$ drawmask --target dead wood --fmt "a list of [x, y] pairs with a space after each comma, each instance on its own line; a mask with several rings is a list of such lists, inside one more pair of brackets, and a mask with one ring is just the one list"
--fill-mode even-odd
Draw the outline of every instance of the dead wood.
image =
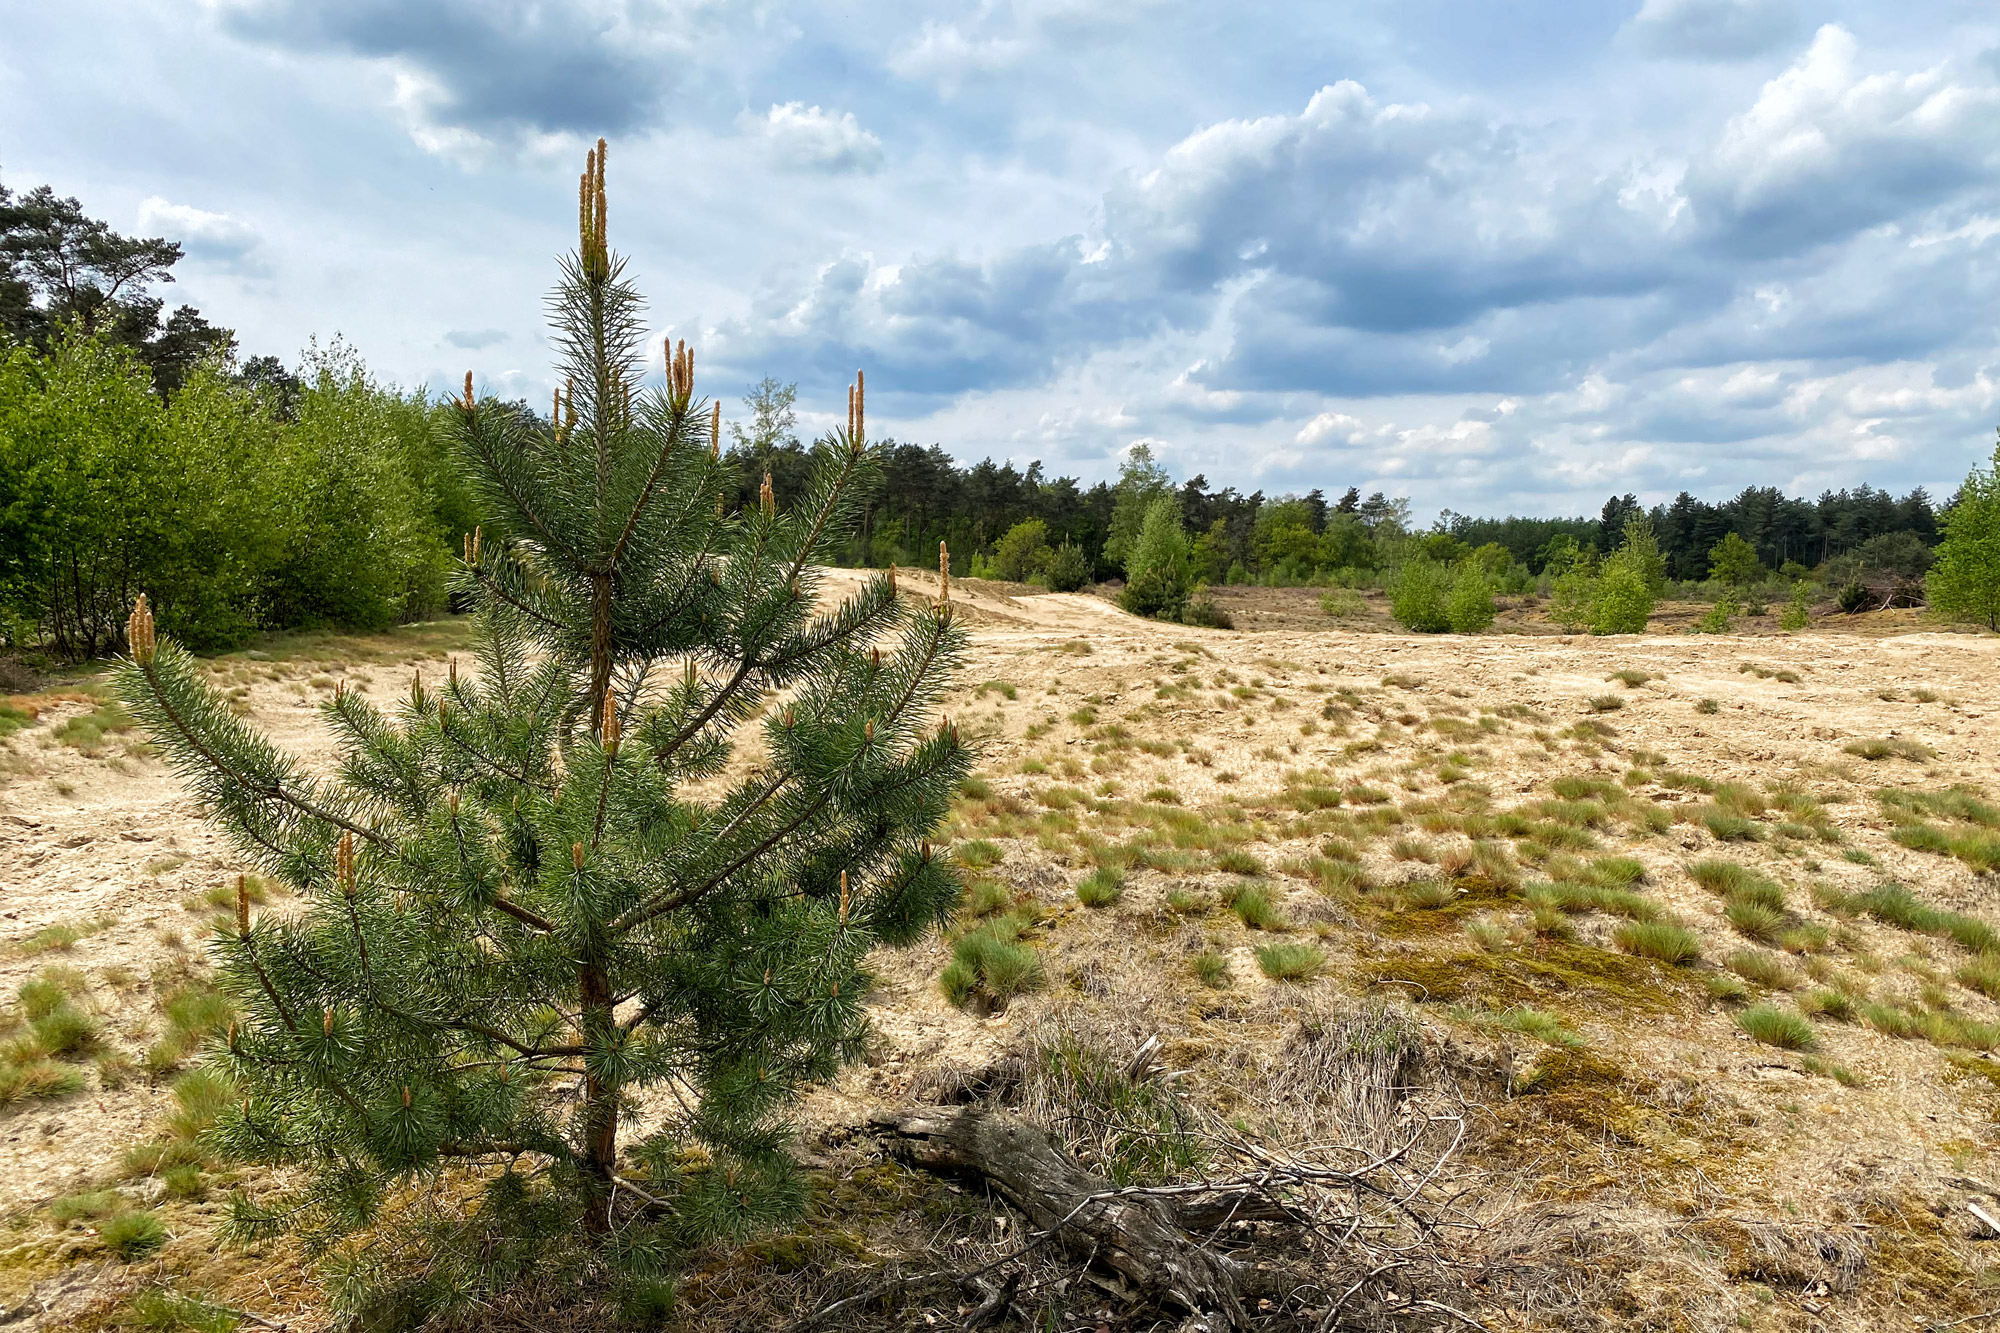
[[[1094, 1257], [1156, 1302], [1196, 1314], [1220, 1315], [1234, 1330], [1246, 1327], [1242, 1301], [1243, 1267], [1203, 1246], [1185, 1231], [1170, 1202], [1149, 1193], [1118, 1190], [1073, 1162], [1040, 1131], [1010, 1114], [970, 1107], [947, 1107], [878, 1114], [871, 1123], [892, 1135], [888, 1145], [892, 1155], [931, 1172], [972, 1177], [985, 1182], [1039, 1230], [1056, 1232], [1058, 1241], [1073, 1252]], [[1201, 1198], [1206, 1218], [1227, 1221], [1212, 1193]]]

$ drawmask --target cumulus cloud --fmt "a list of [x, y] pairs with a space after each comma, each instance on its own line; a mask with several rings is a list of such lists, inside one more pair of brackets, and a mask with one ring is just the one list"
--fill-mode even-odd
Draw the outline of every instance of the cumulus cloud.
[[798, 102], [773, 104], [763, 117], [746, 113], [738, 119], [744, 133], [760, 143], [778, 163], [795, 169], [837, 173], [870, 173], [880, 168], [883, 159], [882, 140], [862, 127], [851, 111], [837, 114]]
[[1991, 183], [2000, 167], [2000, 87], [1959, 81], [1944, 62], [1915, 73], [1865, 72], [1858, 67], [1859, 42], [1847, 29], [1830, 24], [1820, 29], [1806, 52], [1788, 69], [1765, 85], [1753, 106], [1731, 119], [1718, 140], [1689, 173], [1688, 192], [1727, 245], [1755, 253], [1776, 254], [1846, 236], [1934, 204], [1976, 183]]
[[138, 210], [137, 227], [141, 235], [159, 235], [181, 243], [184, 253], [195, 262], [243, 277], [263, 277], [271, 271], [268, 257], [264, 254], [260, 234], [246, 222], [231, 215], [207, 211], [154, 196], [143, 200]]
[[224, 29], [240, 38], [307, 56], [341, 55], [379, 63], [392, 74], [392, 100], [406, 113], [419, 143], [441, 153], [532, 140], [536, 135], [616, 133], [651, 123], [687, 50], [687, 8], [658, 0], [215, 0]]
[[1792, 0], [1646, 0], [1624, 31], [1638, 48], [1649, 55], [1696, 60], [1743, 60], [1772, 51], [1796, 34], [1800, 20]]

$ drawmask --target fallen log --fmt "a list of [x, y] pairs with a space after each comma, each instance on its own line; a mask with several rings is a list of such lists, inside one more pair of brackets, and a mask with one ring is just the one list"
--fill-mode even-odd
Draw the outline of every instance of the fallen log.
[[944, 1107], [875, 1114], [871, 1126], [889, 1135], [886, 1146], [893, 1156], [934, 1173], [974, 1177], [988, 1184], [1039, 1231], [1056, 1233], [1056, 1241], [1075, 1253], [1090, 1255], [1154, 1301], [1198, 1315], [1219, 1316], [1231, 1330], [1245, 1328], [1241, 1266], [1203, 1246], [1182, 1229], [1170, 1204], [1149, 1194], [1120, 1191], [1076, 1164], [1037, 1129], [1013, 1115], [972, 1107]]

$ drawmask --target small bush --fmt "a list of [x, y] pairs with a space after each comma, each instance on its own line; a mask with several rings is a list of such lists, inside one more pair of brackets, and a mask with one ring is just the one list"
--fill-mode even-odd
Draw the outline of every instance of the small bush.
[[1755, 841], [1761, 839], [1762, 831], [1757, 821], [1729, 813], [1719, 808], [1710, 808], [1701, 821], [1718, 841]]
[[1746, 1009], [1736, 1015], [1737, 1024], [1754, 1039], [1765, 1044], [1789, 1050], [1803, 1050], [1811, 1048], [1816, 1040], [1816, 1033], [1810, 1021], [1800, 1014], [1773, 1006], [1759, 1004]]
[[1609, 680], [1618, 682], [1630, 688], [1639, 688], [1655, 678], [1643, 670], [1633, 669], [1622, 669], [1605, 678]]
[[1588, 702], [1590, 708], [1596, 712], [1606, 712], [1620, 710], [1624, 705], [1624, 698], [1615, 694], [1605, 694], [1592, 697]]
[[1669, 923], [1626, 921], [1613, 932], [1613, 941], [1619, 949], [1635, 956], [1645, 957], [1676, 965], [1691, 963], [1701, 956], [1699, 937], [1689, 929]]
[[1309, 944], [1279, 941], [1258, 946], [1255, 951], [1260, 969], [1273, 980], [1291, 982], [1307, 980], [1318, 973], [1326, 960], [1323, 951]]
[[1725, 597], [1718, 600], [1691, 628], [1691, 632], [1699, 634], [1728, 634], [1734, 628], [1735, 618], [1742, 612], [1739, 605], [1733, 598]]
[[1720, 703], [1714, 698], [1704, 698], [1695, 705], [1696, 712], [1705, 715], [1714, 715], [1720, 712]]
[[1455, 581], [1451, 568], [1427, 558], [1420, 557], [1409, 561], [1394, 576], [1390, 588], [1391, 612], [1396, 621], [1407, 630], [1419, 633], [1444, 633], [1451, 629], [1451, 604]]
[[1233, 980], [1227, 956], [1213, 950], [1205, 950], [1191, 958], [1192, 971], [1203, 986], [1213, 989], [1227, 988]]

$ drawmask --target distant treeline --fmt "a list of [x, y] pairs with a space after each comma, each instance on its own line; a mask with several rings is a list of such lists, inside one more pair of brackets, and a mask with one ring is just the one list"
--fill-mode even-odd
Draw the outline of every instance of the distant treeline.
[[[169, 315], [151, 287], [170, 282], [180, 247], [161, 238], [125, 238], [44, 187], [16, 196], [0, 186], [0, 646], [81, 659], [121, 648], [124, 616], [139, 590], [152, 594], [163, 628], [196, 648], [230, 647], [258, 629], [312, 626], [371, 627], [434, 613], [446, 605], [446, 573], [463, 531], [480, 522], [433, 427], [436, 401], [377, 383], [351, 349], [311, 350], [294, 371], [268, 356], [237, 360], [234, 336], [184, 305]], [[932, 564], [945, 542], [954, 573], [1034, 580], [1059, 589], [1126, 575], [1134, 550], [1151, 540], [1173, 572], [1159, 594], [1179, 609], [1202, 583], [1381, 585], [1413, 558], [1450, 564], [1474, 558], [1498, 587], [1534, 580], [1590, 551], [1609, 557], [1640, 507], [1632, 495], [1612, 496], [1597, 518], [1478, 518], [1446, 511], [1429, 529], [1412, 524], [1408, 500], [1349, 489], [1278, 495], [1211, 487], [1203, 475], [1176, 482], [1143, 446], [1129, 455], [1117, 480], [1091, 484], [989, 459], [962, 467], [942, 446], [883, 441], [887, 479], [844, 558], [853, 565]], [[1939, 537], [1939, 515], [1922, 489], [1899, 498], [1865, 486], [1804, 501], [1761, 487], [1716, 504], [1685, 494], [1648, 512], [1666, 579], [1742, 584], [1768, 573], [1846, 584], [1865, 574], [1921, 579]], [[744, 400], [748, 411], [731, 429], [739, 506], [753, 505], [767, 473], [781, 503], [805, 490], [809, 448], [796, 437], [795, 388], [767, 379]], [[1732, 559], [1728, 573], [1710, 568], [1719, 548]]]
[[[1767, 569], [1810, 570], [1869, 546], [1907, 562], [1938, 541], [1937, 507], [1921, 487], [1899, 498], [1871, 486], [1822, 493], [1815, 501], [1788, 497], [1776, 488], [1747, 488], [1732, 499], [1712, 504], [1686, 492], [1647, 511], [1631, 494], [1609, 497], [1597, 518], [1474, 517], [1446, 510], [1427, 531], [1412, 528], [1408, 502], [1350, 488], [1332, 499], [1323, 488], [1300, 495], [1213, 489], [1201, 474], [1175, 484], [1146, 453], [1117, 480], [1085, 485], [1070, 477], [1048, 477], [1039, 461], [1022, 468], [992, 459], [961, 466], [941, 447], [889, 442], [886, 490], [871, 507], [852, 558], [853, 564], [931, 563], [941, 540], [949, 545], [955, 574], [969, 573], [975, 556], [990, 556], [1002, 536], [1023, 522], [1040, 520], [1050, 545], [1080, 548], [1099, 578], [1121, 577], [1124, 567], [1111, 532], [1121, 493], [1136, 487], [1177, 498], [1183, 522], [1204, 550], [1210, 581], [1306, 582], [1342, 569], [1381, 570], [1396, 560], [1402, 540], [1448, 535], [1469, 550], [1494, 545], [1537, 576], [1568, 540], [1608, 556], [1619, 547], [1626, 520], [1635, 513], [1650, 514], [1671, 579], [1695, 582], [1709, 577], [1710, 551], [1731, 531], [1750, 543]], [[740, 431], [729, 455], [738, 463], [739, 503], [752, 504], [767, 470], [781, 498], [804, 484], [807, 449], [790, 436], [790, 387], [767, 382], [748, 398], [753, 425]]]

